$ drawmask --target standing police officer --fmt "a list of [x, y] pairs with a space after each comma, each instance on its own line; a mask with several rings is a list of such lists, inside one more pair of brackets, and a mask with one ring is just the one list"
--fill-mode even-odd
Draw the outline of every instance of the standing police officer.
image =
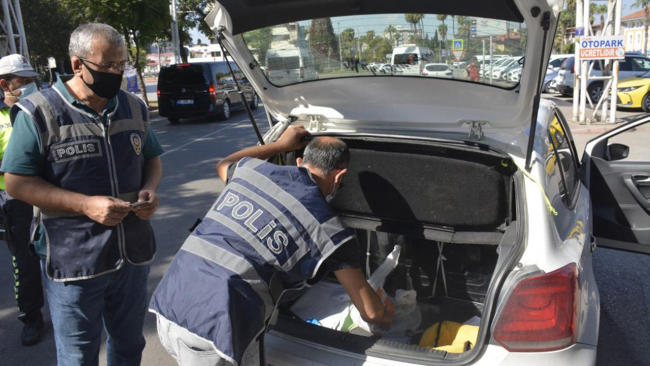
[[258, 341], [264, 336], [265, 325], [286, 293], [281, 290], [301, 289], [306, 281], [322, 275], [324, 271], [331, 270], [348, 293], [364, 320], [387, 328], [390, 324], [392, 314], [369, 285], [360, 269], [353, 232], [344, 226], [330, 204], [347, 170], [349, 151], [343, 141], [329, 137], [316, 137], [305, 147], [304, 160], [297, 158], [298, 166], [279, 166], [263, 161], [279, 153], [301, 149], [307, 144], [302, 139], [311, 135], [302, 127], [289, 127], [277, 142], [245, 149], [222, 160], [216, 167], [220, 178], [228, 184], [202, 222], [184, 243], [153, 295], [150, 307], [158, 316], [158, 331], [163, 345], [181, 366], [217, 364], [254, 365], [260, 362]]
[[[44, 298], [41, 283], [39, 259], [29, 251], [29, 231], [33, 214], [33, 207], [19, 199], [14, 199], [5, 192], [4, 174], [0, 173], [0, 203], [4, 220], [8, 246], [12, 257], [15, 295], [20, 313], [19, 318], [24, 324], [21, 334], [21, 343], [27, 347], [37, 343], [41, 335], [44, 325], [41, 310], [44, 304]], [[0, 100], [0, 164], [12, 132], [12, 127], [10, 117], [10, 108], [19, 101], [38, 91], [34, 78], [39, 75], [34, 71], [25, 57], [18, 54], [14, 54], [0, 58], [0, 87], [4, 94], [4, 103]]]
[[160, 156], [162, 150], [148, 123], [148, 110], [140, 99], [119, 89], [126, 63], [126, 50], [123, 38], [114, 28], [104, 24], [87, 24], [79, 27], [72, 33], [69, 48], [74, 77], [65, 83], [60, 79], [54, 87], [31, 95], [11, 109], [14, 130], [3, 163], [8, 193], [33, 205], [39, 210], [36, 228], [35, 249], [41, 257], [42, 276], [54, 327], [58, 365], [98, 365], [102, 329], [106, 329], [108, 365], [139, 365], [145, 342], [142, 332], [147, 303], [147, 279], [155, 251], [155, 240], [149, 220], [160, 204], [156, 192], [162, 173]]

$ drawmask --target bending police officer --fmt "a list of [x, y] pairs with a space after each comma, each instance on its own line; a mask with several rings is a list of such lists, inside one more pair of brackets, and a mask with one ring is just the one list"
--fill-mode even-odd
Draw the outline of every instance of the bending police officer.
[[390, 327], [392, 313], [383, 306], [379, 297], [370, 286], [359, 268], [356, 244], [352, 230], [345, 227], [330, 204], [347, 170], [349, 150], [343, 141], [329, 137], [316, 137], [306, 147], [303, 159], [298, 158], [298, 166], [279, 166], [263, 161], [279, 153], [301, 149], [307, 144], [303, 139], [311, 134], [302, 127], [289, 127], [277, 142], [248, 148], [233, 154], [222, 160], [217, 167], [218, 176], [228, 184], [202, 222], [184, 243], [153, 295], [150, 310], [158, 315], [158, 330], [162, 343], [170, 354], [183, 366], [202, 361], [212, 364], [254, 365], [259, 363], [259, 342], [276, 305], [286, 299], [282, 289], [298, 289], [309, 280], [320, 278], [327, 271], [332, 271], [348, 293], [365, 321]]

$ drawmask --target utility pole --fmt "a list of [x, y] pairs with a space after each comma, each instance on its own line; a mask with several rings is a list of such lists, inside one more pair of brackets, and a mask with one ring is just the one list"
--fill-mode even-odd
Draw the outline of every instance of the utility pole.
[[[581, 63], [579, 60], [579, 39], [576, 34], [575, 38], [574, 55], [574, 77], [573, 100], [573, 116], [572, 120], [575, 122], [578, 122], [579, 110], [579, 103], [580, 87], [582, 80], [580, 72], [581, 70]], [[576, 0], [576, 23], [574, 33], [577, 33], [579, 29], [583, 28], [582, 19], [582, 0]], [[564, 72], [569, 72], [568, 70]]]
[[174, 63], [180, 63], [182, 62], [180, 50], [180, 43], [178, 27], [177, 8], [176, 0], [171, 0], [171, 9], [172, 21], [171, 25], [172, 35], [172, 39], [174, 51]]
[[343, 70], [342, 50], [341, 34], [340, 29], [340, 21], [337, 21], [338, 38], [339, 42], [338, 48], [339, 48], [340, 67], [341, 70]]
[[3, 15], [0, 30], [0, 57], [12, 54], [20, 54], [29, 59], [29, 54], [27, 44], [26, 34], [24, 28], [19, 0], [2, 0], [2, 9]]

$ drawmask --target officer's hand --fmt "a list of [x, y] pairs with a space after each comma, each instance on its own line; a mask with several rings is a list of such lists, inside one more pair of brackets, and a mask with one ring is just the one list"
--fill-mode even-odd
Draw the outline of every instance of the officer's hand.
[[155, 192], [151, 190], [141, 190], [138, 195], [138, 202], [147, 202], [143, 204], [134, 208], [133, 209], [134, 213], [140, 218], [145, 220], [149, 220], [155, 212], [159, 206], [159, 199]]
[[122, 221], [131, 210], [128, 202], [113, 197], [105, 196], [89, 196], [83, 204], [83, 213], [94, 221], [107, 226], [115, 226], [122, 222]]
[[292, 151], [299, 150], [306, 146], [309, 142], [304, 138], [312, 136], [303, 126], [289, 126], [284, 132], [275, 144], [279, 144], [282, 151]]

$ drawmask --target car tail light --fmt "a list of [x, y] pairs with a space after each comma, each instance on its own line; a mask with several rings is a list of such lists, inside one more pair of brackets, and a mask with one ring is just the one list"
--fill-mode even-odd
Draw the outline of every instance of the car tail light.
[[216, 92], [215, 85], [213, 84], [211, 84], [208, 89], [209, 95], [212, 98], [217, 98], [217, 94]]
[[576, 264], [572, 263], [553, 272], [525, 279], [519, 282], [509, 297], [496, 323], [493, 334], [493, 339], [509, 351], [516, 352], [534, 352], [558, 350], [570, 346], [576, 342], [577, 332], [576, 322], [578, 317], [579, 305], [579, 294], [578, 273]]
[[159, 98], [161, 94], [161, 91], [159, 90], [157, 90], [157, 97]]
[[575, 72], [575, 62], [571, 67], [571, 73], [574, 74]]
[[190, 66], [189, 62], [188, 64], [178, 64], [175, 66], [180, 67], [186, 67]]

